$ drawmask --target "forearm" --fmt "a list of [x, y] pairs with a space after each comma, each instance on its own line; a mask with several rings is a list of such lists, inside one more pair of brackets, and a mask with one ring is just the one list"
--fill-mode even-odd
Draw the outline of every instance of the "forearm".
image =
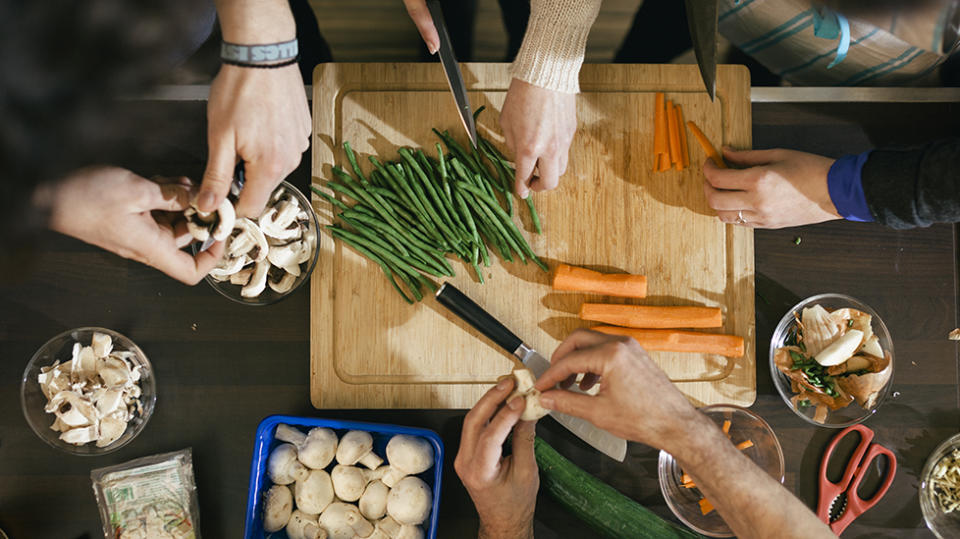
[[578, 75], [583, 61], [587, 37], [599, 10], [601, 0], [532, 0], [530, 16], [522, 46], [511, 68], [511, 75], [515, 78], [542, 88], [569, 93], [579, 93]]
[[216, 6], [224, 41], [241, 44], [264, 44], [288, 41], [296, 37], [296, 25], [287, 0], [215, 0]]
[[769, 537], [799, 538], [834, 537], [830, 530], [815, 514], [778, 482], [757, 466], [730, 442], [715, 424], [701, 415], [692, 425], [687, 425], [686, 432], [691, 433], [673, 452], [686, 473], [690, 475], [704, 495], [716, 509], [737, 536], [762, 538]]
[[527, 525], [522, 526], [499, 529], [495, 527], [486, 525], [481, 520], [478, 533], [478, 539], [534, 539], [532, 519]]

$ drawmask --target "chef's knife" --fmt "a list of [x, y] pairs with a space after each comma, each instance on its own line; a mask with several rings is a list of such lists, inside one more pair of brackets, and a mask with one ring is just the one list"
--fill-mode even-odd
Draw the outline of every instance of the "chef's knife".
[[[245, 182], [244, 162], [242, 161], [235, 166], [234, 177], [230, 187], [230, 196], [237, 200]], [[203, 252], [210, 248], [216, 241], [212, 236], [212, 235], [202, 242], [199, 252]]]
[[718, 11], [718, 0], [685, 0], [685, 7], [691, 39], [701, 75], [707, 91], [713, 101], [715, 97], [716, 83]]
[[445, 22], [439, 0], [428, 0], [427, 5], [439, 37], [439, 56], [449, 85], [454, 97], [461, 120], [473, 146], [477, 148], [477, 136], [476, 127], [461, 70], [456, 60], [451, 41]]
[[[550, 367], [550, 362], [525, 343], [497, 320], [451, 284], [445, 283], [436, 293], [437, 301], [489, 338], [495, 343], [522, 361], [538, 378]], [[627, 445], [625, 440], [615, 436], [595, 426], [586, 420], [551, 410], [550, 414], [562, 425], [595, 448], [614, 459], [621, 462], [625, 459]], [[574, 385], [571, 390], [580, 391]]]

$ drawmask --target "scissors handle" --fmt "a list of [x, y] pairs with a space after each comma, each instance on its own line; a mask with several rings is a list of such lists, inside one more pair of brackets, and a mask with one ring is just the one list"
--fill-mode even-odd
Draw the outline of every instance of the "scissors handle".
[[[861, 461], [865, 454], [874, 436], [874, 432], [864, 425], [858, 424], [846, 428], [836, 435], [826, 449], [820, 463], [819, 484], [819, 493], [817, 515], [823, 521], [829, 524], [830, 514], [830, 507], [835, 498], [849, 487]], [[847, 464], [842, 477], [839, 483], [834, 483], [828, 479], [827, 470], [835, 449], [843, 439], [854, 431], [859, 432], [860, 436], [860, 441], [853, 455]]]
[[[847, 506], [843, 515], [835, 522], [830, 525], [835, 534], [840, 534], [853, 520], [877, 504], [889, 489], [896, 475], [896, 457], [890, 450], [874, 443], [869, 449], [855, 476], [847, 492]], [[888, 467], [882, 485], [869, 499], [865, 500], [860, 497], [858, 491], [861, 481], [865, 476], [872, 462], [880, 456], [885, 456], [888, 461]]]

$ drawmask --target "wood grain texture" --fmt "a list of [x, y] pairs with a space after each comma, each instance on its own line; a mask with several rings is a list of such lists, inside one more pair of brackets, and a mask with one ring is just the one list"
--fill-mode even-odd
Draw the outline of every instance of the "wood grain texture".
[[[535, 195], [545, 233], [535, 236], [524, 209], [520, 223], [534, 250], [552, 265], [559, 261], [596, 269], [644, 274], [651, 279], [645, 305], [714, 305], [724, 309], [724, 332], [746, 337], [747, 353], [737, 360], [694, 354], [652, 353], [654, 359], [696, 405], [725, 402], [749, 405], [755, 399], [754, 292], [753, 233], [748, 229], [721, 224], [705, 204], [699, 165], [705, 158], [699, 147], [691, 147], [690, 169], [653, 174], [653, 92], [666, 91], [716, 144], [749, 147], [751, 139], [749, 79], [743, 67], [723, 66], [718, 72], [718, 100], [713, 102], [703, 93], [696, 66], [587, 65], [581, 73], [582, 94], [578, 100], [578, 132], [571, 148], [569, 169], [554, 193]], [[325, 243], [311, 287], [311, 393], [314, 406], [324, 408], [469, 408], [500, 374], [511, 370], [512, 359], [444, 310], [431, 297], [413, 307], [403, 302], [375, 265], [344, 245]], [[346, 161], [340, 148], [346, 139], [362, 157], [371, 154], [393, 160], [398, 146], [433, 147], [432, 127], [450, 130], [457, 139], [464, 139], [444, 75], [437, 64], [329, 64], [318, 67], [314, 79], [314, 184], [322, 187], [332, 164]], [[534, 347], [548, 355], [570, 331], [588, 325], [576, 317], [580, 302], [625, 300], [550, 291], [549, 275], [532, 266], [498, 261], [484, 273], [487, 283], [481, 286], [458, 262], [452, 282]], [[506, 64], [463, 64], [472, 105], [491, 109], [480, 118], [478, 132], [503, 146], [497, 119], [509, 81]], [[329, 204], [316, 197], [313, 204], [323, 222], [332, 219]]]

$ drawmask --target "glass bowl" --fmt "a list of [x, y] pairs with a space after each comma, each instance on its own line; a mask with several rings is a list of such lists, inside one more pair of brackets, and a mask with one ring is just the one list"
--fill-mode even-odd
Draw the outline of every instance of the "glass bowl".
[[[28, 424], [38, 437], [52, 447], [72, 454], [84, 456], [97, 456], [113, 452], [128, 444], [142, 431], [152, 415], [156, 400], [156, 386], [151, 364], [141, 349], [127, 337], [110, 329], [95, 327], [82, 327], [64, 332], [52, 338], [40, 347], [27, 364], [21, 381], [21, 404], [24, 416]], [[106, 447], [98, 447], [92, 442], [81, 446], [70, 444], [59, 439], [59, 433], [50, 428], [56, 416], [44, 410], [47, 400], [42, 391], [38, 379], [42, 367], [50, 366], [57, 360], [64, 362], [71, 359], [73, 343], [79, 342], [85, 346], [89, 345], [94, 333], [104, 333], [112, 338], [114, 349], [134, 352], [132, 362], [136, 365], [140, 365], [141, 411], [128, 422], [125, 432], [115, 441]]]
[[[860, 423], [873, 415], [879, 408], [888, 396], [893, 380], [895, 358], [891, 334], [882, 319], [872, 308], [852, 297], [843, 294], [827, 293], [809, 297], [793, 307], [783, 316], [773, 333], [770, 344], [769, 357], [769, 365], [771, 376], [780, 395], [789, 408], [806, 421], [814, 425], [835, 428], [841, 428]], [[873, 332], [878, 336], [880, 346], [890, 358], [891, 377], [878, 396], [873, 406], [868, 409], [862, 407], [855, 401], [843, 408], [836, 410], [829, 410], [823, 423], [814, 420], [816, 406], [808, 406], [798, 410], [790, 401], [795, 394], [791, 387], [790, 379], [777, 368], [774, 361], [775, 351], [782, 346], [789, 332], [796, 324], [794, 313], [799, 314], [804, 308], [818, 304], [828, 311], [849, 307], [859, 310], [870, 315]]]
[[960, 508], [951, 513], [944, 513], [937, 502], [931, 480], [934, 466], [944, 457], [956, 449], [960, 448], [960, 434], [956, 434], [943, 442], [936, 448], [926, 462], [921, 475], [921, 483], [919, 487], [919, 499], [921, 508], [927, 527], [940, 539], [960, 537]]
[[[311, 259], [306, 262], [306, 267], [297, 278], [292, 287], [287, 292], [279, 293], [267, 286], [261, 294], [253, 298], [248, 298], [241, 295], [242, 286], [233, 284], [228, 281], [218, 281], [209, 275], [205, 277], [206, 282], [215, 290], [226, 298], [245, 305], [258, 306], [271, 305], [289, 296], [298, 290], [302, 285], [308, 281], [316, 265], [319, 255], [319, 247], [322, 236], [319, 232], [319, 222], [309, 199], [305, 197], [301, 191], [287, 181], [283, 181], [270, 197], [274, 196], [281, 190], [292, 195], [297, 201], [301, 208], [308, 210], [307, 233], [312, 235], [316, 241]], [[195, 242], [191, 246], [195, 255], [200, 244]]]
[[[733, 405], [718, 404], [704, 407], [699, 410], [720, 427], [728, 419], [731, 423], [729, 434], [731, 440], [735, 445], [749, 439], [754, 445], [743, 450], [744, 454], [776, 480], [782, 483], [784, 478], [784, 459], [780, 443], [770, 426], [759, 416], [745, 408]], [[698, 533], [712, 537], [732, 537], [733, 533], [716, 510], [703, 516], [699, 503], [702, 496], [698, 489], [682, 487], [682, 468], [669, 452], [659, 451], [658, 471], [660, 490], [672, 512], [686, 525]]]

